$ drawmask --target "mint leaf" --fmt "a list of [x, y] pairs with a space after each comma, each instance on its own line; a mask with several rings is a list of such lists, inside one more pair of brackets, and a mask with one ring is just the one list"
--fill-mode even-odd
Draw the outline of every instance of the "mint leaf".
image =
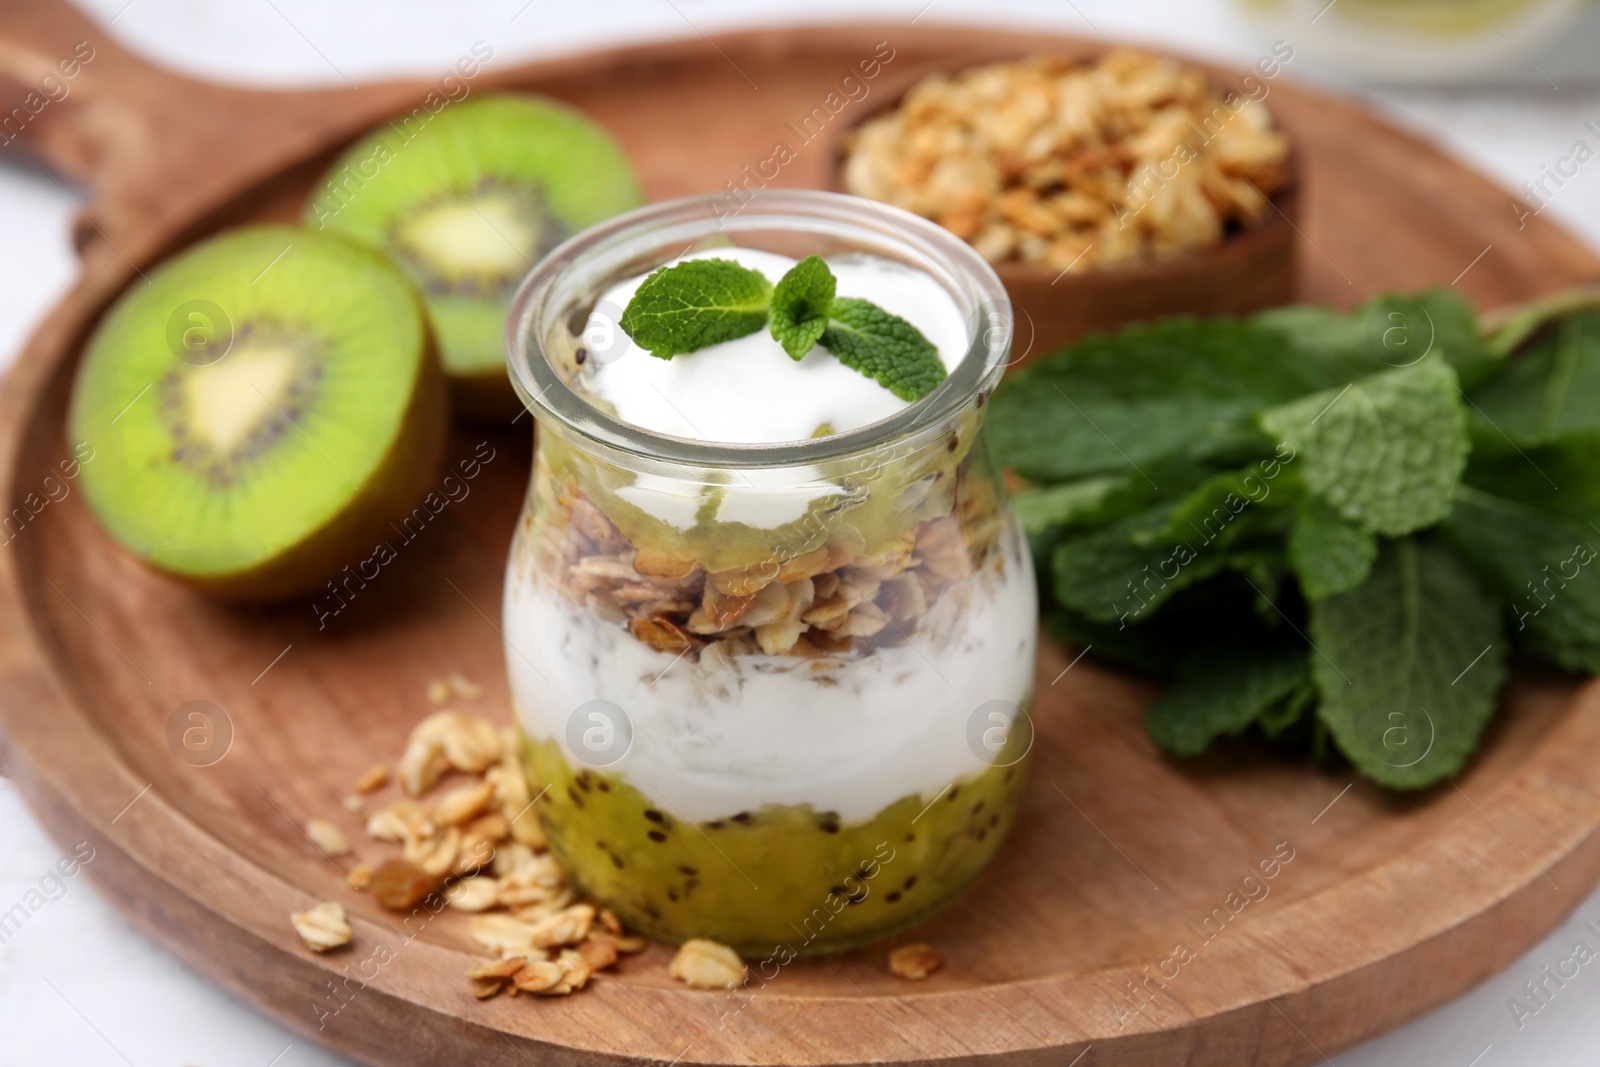
[[1437, 523], [1447, 514], [1469, 450], [1465, 418], [1454, 371], [1441, 359], [1427, 359], [1413, 366], [1369, 376], [1341, 389], [1330, 389], [1264, 412], [1260, 420], [1264, 431], [1293, 447], [1306, 487], [1348, 520], [1369, 531], [1395, 537]]
[[769, 332], [793, 359], [799, 360], [817, 344], [828, 324], [828, 314], [836, 293], [836, 279], [820, 256], [812, 255], [797, 264], [784, 274], [773, 291], [770, 311]]
[[1285, 642], [1266, 648], [1242, 648], [1214, 659], [1200, 671], [1180, 678], [1147, 711], [1144, 722], [1149, 735], [1163, 750], [1176, 757], [1193, 757], [1204, 751], [1217, 737], [1237, 735], [1292, 696], [1306, 688], [1310, 675], [1305, 645]]
[[1429, 355], [1439, 355], [1455, 369], [1463, 384], [1469, 387], [1498, 370], [1504, 364], [1480, 332], [1474, 307], [1451, 289], [1435, 288], [1414, 295], [1390, 294], [1372, 300], [1350, 313], [1319, 306], [1299, 305], [1268, 310], [1253, 317], [1252, 322], [1281, 330], [1302, 358], [1317, 362], [1329, 376], [1342, 382], [1416, 364]]
[[1288, 560], [1307, 599], [1316, 600], [1355, 588], [1365, 581], [1378, 554], [1378, 541], [1373, 535], [1344, 520], [1327, 505], [1315, 498], [1307, 498], [1297, 509], [1288, 535], [1287, 548]]
[[1445, 536], [1509, 604], [1511, 637], [1523, 646], [1566, 668], [1591, 673], [1600, 672], [1600, 534], [1590, 525], [1512, 498], [1464, 485], [1452, 513], [1442, 528]]
[[1178, 501], [1166, 525], [1155, 537], [1169, 541], [1185, 541], [1196, 546], [1227, 547], [1244, 536], [1263, 532], [1275, 524], [1280, 508], [1293, 504], [1297, 488], [1289, 478], [1279, 478], [1286, 468], [1283, 464], [1270, 462], [1213, 475]]
[[1252, 419], [1261, 410], [1338, 382], [1313, 362], [1297, 359], [1288, 338], [1278, 330], [1227, 319], [1201, 321], [1173, 319], [1125, 329], [1114, 336], [1092, 336], [1038, 363], [1007, 374], [986, 425], [1003, 463], [1031, 481], [1050, 482], [1101, 474], [1136, 474], [1135, 467], [1162, 483], [1149, 466], [1178, 456], [1197, 462], [1215, 457], [1242, 458], [1271, 451]]
[[666, 359], [754, 333], [766, 323], [773, 289], [763, 274], [726, 259], [694, 259], [658, 269], [646, 278], [629, 302], [619, 324], [626, 334], [655, 357]]
[[1497, 693], [1506, 675], [1507, 642], [1497, 602], [1484, 593], [1467, 567], [1444, 548], [1409, 539], [1385, 545], [1367, 580], [1356, 589], [1311, 603], [1309, 625], [1312, 671], [1321, 700], [1319, 715], [1338, 746], [1364, 776], [1394, 789], [1420, 789], [1456, 774], [1466, 762], [1495, 706]]
[[1506, 451], [1506, 439], [1518, 447], [1546, 444], [1568, 434], [1600, 431], [1600, 312], [1584, 310], [1564, 319], [1524, 347], [1520, 358], [1510, 362], [1504, 373], [1471, 394], [1474, 438], [1486, 449]]
[[828, 323], [819, 342], [844, 364], [879, 382], [904, 401], [916, 401], [927, 395], [947, 376], [937, 349], [912, 324], [865, 300], [837, 297], [831, 304]]
[[1050, 564], [1055, 595], [1062, 604], [1094, 622], [1126, 625], [1148, 619], [1161, 605], [1178, 592], [1220, 572], [1228, 562], [1224, 553], [1191, 543], [1147, 543], [1166, 529], [1174, 506], [1168, 505], [1062, 541], [1054, 550]]
[[1053, 527], [1071, 527], [1097, 518], [1117, 495], [1127, 489], [1128, 478], [1100, 476], [1017, 493], [1013, 498], [1013, 506], [1025, 533], [1031, 536], [1039, 535]]

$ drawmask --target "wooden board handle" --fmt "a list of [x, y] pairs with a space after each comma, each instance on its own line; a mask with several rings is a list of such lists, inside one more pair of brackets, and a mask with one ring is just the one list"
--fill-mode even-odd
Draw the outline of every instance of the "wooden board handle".
[[0, 0], [0, 152], [32, 159], [91, 190], [91, 202], [76, 227], [77, 245], [86, 258], [88, 244], [110, 244], [122, 259], [137, 259], [140, 241], [192, 216], [197, 203], [211, 203], [255, 176], [265, 176], [316, 153], [424, 94], [426, 86], [390, 82], [355, 90], [261, 91], [205, 82], [156, 67], [119, 46], [105, 28], [63, 0]]
[[163, 105], [173, 102], [183, 93], [186, 81], [142, 61], [118, 45], [105, 29], [63, 0], [7, 0], [0, 8], [0, 144], [6, 151], [38, 161], [70, 179], [94, 187], [97, 174], [117, 173], [130, 156], [150, 148], [143, 140]]

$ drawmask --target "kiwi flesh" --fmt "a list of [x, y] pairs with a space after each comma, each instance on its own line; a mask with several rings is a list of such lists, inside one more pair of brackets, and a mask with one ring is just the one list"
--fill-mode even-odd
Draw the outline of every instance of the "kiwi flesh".
[[458, 412], [489, 421], [507, 421], [522, 410], [506, 373], [504, 332], [510, 299], [519, 282], [546, 253], [571, 234], [642, 203], [640, 184], [624, 152], [605, 131], [574, 109], [534, 95], [501, 93], [475, 96], [432, 113], [423, 109], [379, 127], [349, 148], [317, 185], [305, 211], [309, 226], [347, 234], [393, 258], [423, 293]]
[[92, 445], [95, 459], [84, 466], [81, 483], [91, 511], [116, 541], [151, 565], [225, 599], [261, 603], [291, 599], [318, 589], [345, 564], [371, 553], [393, 520], [414, 506], [438, 475], [448, 421], [447, 394], [422, 305], [404, 275], [382, 256], [345, 238], [289, 226], [257, 226], [234, 231], [193, 246], [150, 273], [149, 282], [129, 289], [97, 326], [76, 377], [68, 421], [72, 441]]

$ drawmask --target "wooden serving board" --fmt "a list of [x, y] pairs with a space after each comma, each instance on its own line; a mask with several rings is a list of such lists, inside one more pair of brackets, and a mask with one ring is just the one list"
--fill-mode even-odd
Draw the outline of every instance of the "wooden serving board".
[[[65, 399], [85, 335], [109, 300], [167, 251], [229, 222], [292, 217], [321, 166], [369, 123], [422, 97], [427, 83], [316, 93], [258, 93], [204, 85], [148, 68], [59, 2], [10, 0], [0, 12], [0, 100], [9, 108], [81, 39], [97, 54], [8, 150], [29, 149], [94, 191], [79, 233], [84, 276], [33, 337], [0, 395], [0, 486], [5, 511], [31, 515], [0, 550], [0, 722], [6, 764], [41, 819], [61, 843], [93, 842], [88, 874], [111, 901], [194, 966], [316, 1040], [372, 1064], [797, 1064], [1276, 1065], [1311, 1062], [1462, 993], [1548, 932], [1600, 877], [1600, 687], [1523, 671], [1475, 762], [1457, 784], [1405, 799], [1239, 747], [1181, 766], [1159, 756], [1138, 723], [1153, 687], [1047, 643], [1039, 667], [1037, 768], [1018, 828], [996, 863], [957, 906], [913, 932], [943, 952], [945, 969], [916, 985], [889, 976], [882, 946], [790, 967], [722, 1026], [727, 1001], [671, 983], [659, 945], [573, 998], [473, 1001], [463, 972], [474, 954], [458, 914], [410, 931], [351, 889], [296, 829], [312, 816], [329, 816], [362, 839], [338, 802], [370, 761], [392, 757], [426, 706], [425, 682], [455, 669], [483, 682], [501, 716], [507, 705], [497, 621], [504, 560], [529, 461], [528, 434], [456, 433], [452, 458], [487, 442], [495, 454], [470, 489], [323, 630], [308, 608], [256, 614], [217, 607], [145, 570], [111, 545], [59, 477]], [[471, 83], [536, 89], [578, 104], [622, 137], [656, 198], [717, 190], [787, 140], [797, 151], [778, 184], [825, 186], [827, 152], [797, 143], [787, 124], [816, 107], [881, 40], [895, 50], [887, 74], [989, 54], [1102, 48], [1099, 42], [900, 24], [828, 26], [699, 37], [483, 73]], [[1362, 110], [1277, 79], [1268, 100], [1305, 155], [1304, 297], [1346, 305], [1386, 288], [1451, 282], [1488, 307], [1600, 277], [1600, 261], [1543, 218], [1518, 226], [1506, 192]], [[167, 737], [174, 711], [192, 699], [215, 703], [233, 739], [223, 758], [203, 767], [178, 759]], [[302, 948], [286, 916], [329, 897], [353, 912], [355, 948], [323, 959]], [[394, 950], [386, 966], [362, 968], [380, 942]]]

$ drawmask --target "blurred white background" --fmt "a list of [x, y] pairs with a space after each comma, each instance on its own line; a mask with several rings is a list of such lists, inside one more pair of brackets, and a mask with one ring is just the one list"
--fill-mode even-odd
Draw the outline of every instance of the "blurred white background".
[[[1538, 179], [1600, 118], [1600, 69], [1592, 59], [1600, 39], [1600, 9], [1571, 0], [1542, 0], [1508, 15], [1506, 1], [1481, 3], [1497, 20], [1472, 51], [1403, 61], [1353, 39], [1328, 0], [1254, 0], [1250, 7], [1276, 9], [1277, 26], [1247, 18], [1226, 0], [692, 0], [612, 0], [579, 4], [536, 0], [341, 0], [78, 0], [124, 45], [150, 59], [197, 76], [257, 86], [363, 84], [389, 76], [436, 73], [481, 39], [495, 48], [496, 65], [589, 48], [759, 24], [869, 18], [1030, 26], [1148, 43], [1246, 65], [1276, 36], [1290, 37], [1305, 58], [1288, 76], [1326, 81], [1448, 148], [1513, 190]], [[79, 877], [0, 949], [0, 1065], [313, 1067], [347, 1062], [254, 1012], [136, 932]], [[1471, 994], [1403, 1029], [1333, 1058], [1342, 1067], [1422, 1063], [1451, 1067], [1590, 1067], [1600, 1046], [1600, 978], [1585, 970], [1520, 1030], [1506, 1004], [1540, 968], [1568, 954], [1586, 919], [1600, 924], [1599, 892], [1551, 937]], [[75, 274], [69, 238], [77, 191], [0, 159], [0, 362], [8, 363]], [[0, 901], [9, 904], [37, 885], [62, 852], [43, 835], [13, 788], [0, 778]], [[1600, 174], [1582, 171], [1547, 204], [1546, 212], [1600, 248]], [[1450, 84], [1414, 84], [1422, 72], [1453, 72]], [[722, 62], [708, 46], [706, 63]]]

